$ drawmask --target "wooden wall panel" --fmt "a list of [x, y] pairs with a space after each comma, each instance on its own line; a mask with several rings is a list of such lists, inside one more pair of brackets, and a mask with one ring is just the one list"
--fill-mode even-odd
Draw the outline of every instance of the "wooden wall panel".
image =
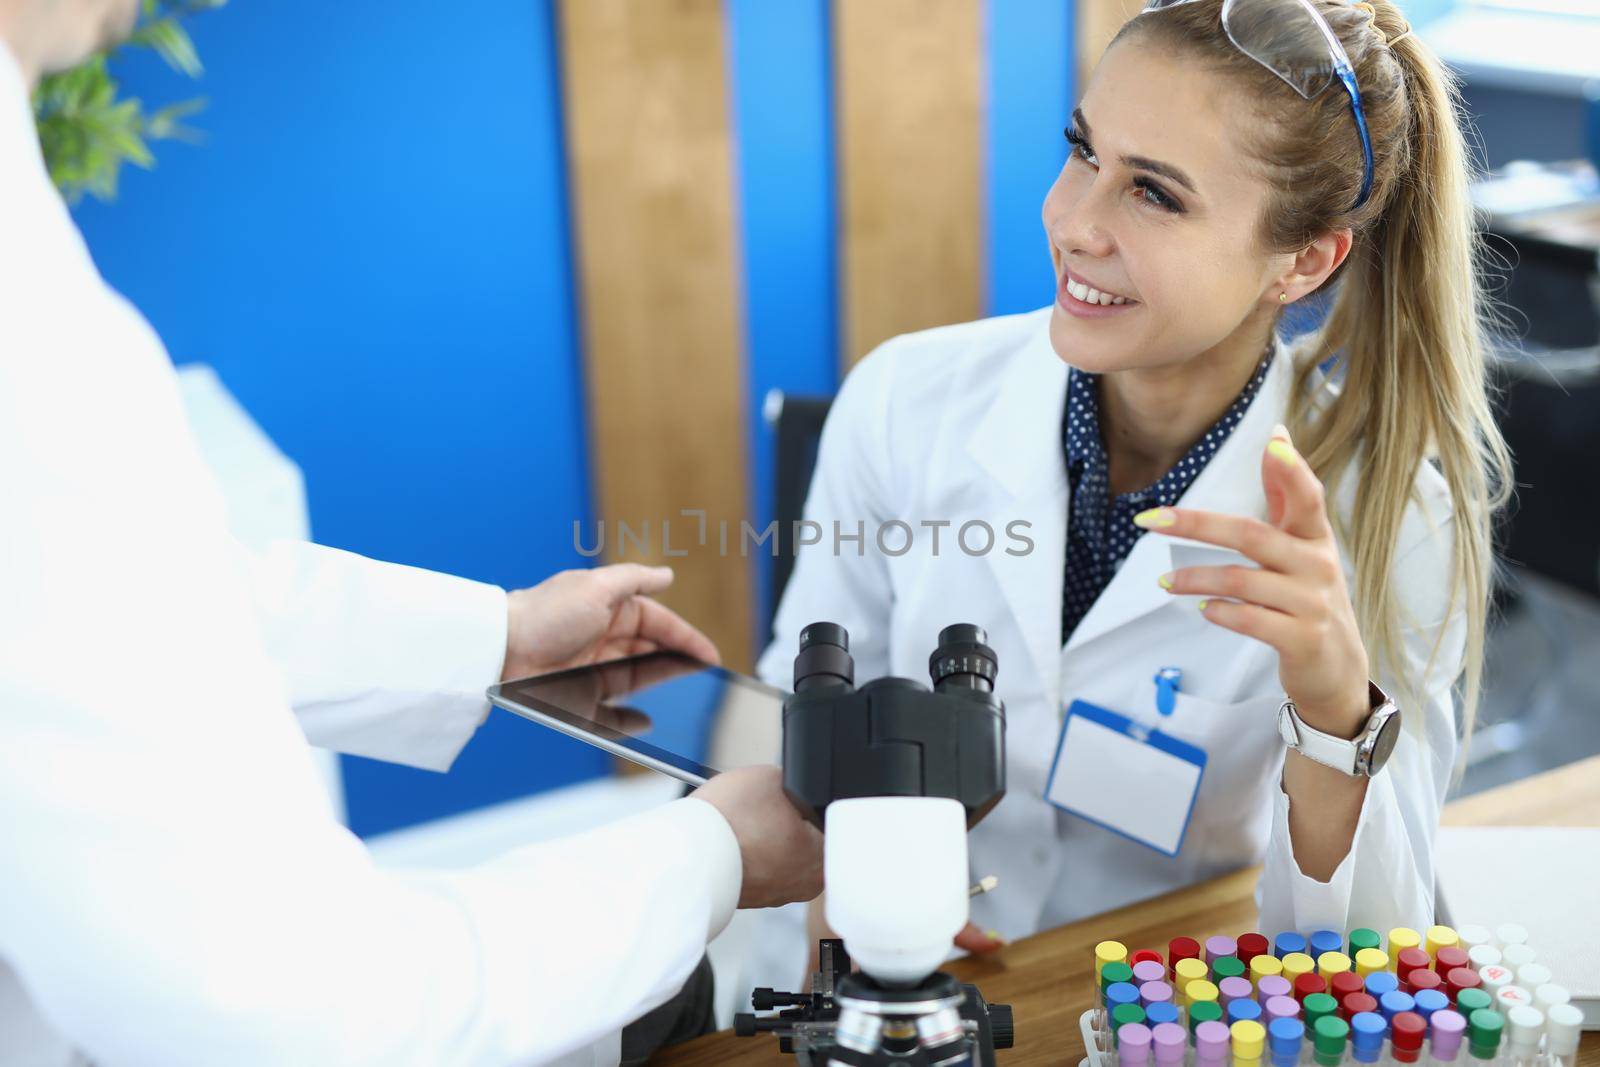
[[[752, 613], [748, 561], [738, 555], [739, 521], [747, 516], [744, 381], [723, 0], [559, 0], [559, 15], [575, 251], [579, 273], [596, 515], [606, 521], [607, 559], [617, 559], [616, 521], [650, 522], [649, 554], [630, 544], [621, 558], [672, 564], [677, 583], [662, 599], [712, 636], [730, 667], [751, 667]], [[708, 545], [699, 547], [697, 524], [679, 515], [685, 507], [708, 512]], [[661, 521], [672, 521], [672, 549], [688, 549], [687, 557], [664, 559]], [[719, 555], [718, 520], [730, 523], [729, 556]]]
[[888, 337], [908, 331], [981, 317], [984, 305], [981, 260], [983, 246], [983, 40], [981, 0], [834, 0], [837, 151], [840, 188], [840, 271], [843, 350], [847, 367]]

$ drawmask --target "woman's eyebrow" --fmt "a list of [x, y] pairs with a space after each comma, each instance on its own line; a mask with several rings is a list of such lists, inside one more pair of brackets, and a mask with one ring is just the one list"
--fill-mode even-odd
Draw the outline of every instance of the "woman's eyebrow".
[[[1168, 178], [1194, 193], [1199, 194], [1194, 184], [1182, 170], [1172, 165], [1146, 157], [1123, 155], [1119, 157], [1123, 164], [1132, 168], [1151, 172]], [[1086, 138], [1092, 137], [1091, 129], [1080, 108], [1075, 108], [1072, 115], [1075, 124]]]

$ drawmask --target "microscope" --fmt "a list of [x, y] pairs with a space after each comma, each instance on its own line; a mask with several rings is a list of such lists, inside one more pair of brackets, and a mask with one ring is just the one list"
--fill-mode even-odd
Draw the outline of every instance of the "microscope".
[[794, 670], [794, 691], [783, 707], [783, 767], [786, 793], [801, 813], [823, 829], [827, 922], [841, 937], [822, 941], [812, 992], [800, 994], [755, 989], [751, 1006], [777, 1015], [740, 1014], [734, 1022], [739, 1036], [773, 1033], [801, 1067], [993, 1067], [995, 1050], [1012, 1047], [1014, 1033], [1011, 1007], [987, 1003], [976, 988], [938, 970], [968, 918], [967, 832], [999, 802], [1005, 792], [1004, 705], [993, 693], [998, 660], [981, 627], [966, 623], [945, 627], [929, 660], [932, 689], [913, 680], [887, 677], [856, 687], [847, 633], [840, 625], [818, 621], [802, 630]]

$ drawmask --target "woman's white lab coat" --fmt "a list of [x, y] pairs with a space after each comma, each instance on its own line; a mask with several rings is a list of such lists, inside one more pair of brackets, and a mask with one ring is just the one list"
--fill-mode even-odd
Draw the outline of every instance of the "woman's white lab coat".
[[[1280, 773], [1285, 749], [1274, 718], [1283, 695], [1272, 648], [1206, 622], [1190, 598], [1173, 599], [1156, 580], [1173, 567], [1167, 538], [1143, 535], [1064, 648], [1060, 637], [1065, 533], [1070, 499], [1061, 432], [1068, 368], [1049, 345], [1046, 310], [922, 332], [889, 341], [852, 370], [829, 416], [805, 515], [823, 528], [821, 543], [802, 550], [777, 616], [774, 642], [761, 659], [761, 673], [774, 684], [790, 685], [798, 631], [815, 619], [839, 622], [849, 630], [858, 683], [887, 673], [927, 681], [927, 659], [940, 628], [957, 621], [983, 625], [999, 658], [998, 692], [1007, 704], [1008, 794], [969, 838], [973, 875], [999, 875], [999, 888], [974, 902], [973, 921], [1012, 939], [1256, 862], [1266, 863], [1258, 891], [1261, 931], [1427, 926], [1434, 904], [1432, 842], [1456, 747], [1451, 685], [1462, 661], [1464, 621], [1458, 612], [1446, 627], [1449, 507], [1442, 477], [1426, 468], [1402, 534], [1393, 578], [1410, 619], [1405, 648], [1412, 679], [1427, 696], [1421, 707], [1404, 708], [1407, 728], [1388, 765], [1370, 783], [1351, 850], [1327, 883], [1303, 875], [1293, 858]], [[1171, 858], [1060, 810], [1042, 799], [1067, 704], [1085, 699], [1203, 747], [1209, 757], [1186, 840]], [[1264, 516], [1259, 460], [1275, 423], [1283, 421], [1291, 385], [1290, 360], [1282, 347], [1249, 411], [1182, 498], [1182, 507]], [[1156, 713], [1153, 677], [1163, 666], [1182, 669], [1181, 691], [1170, 719]], [[913, 548], [899, 557], [879, 552], [873, 531], [895, 518], [913, 527]], [[992, 551], [973, 555], [956, 542], [960, 526], [981, 519], [996, 532]], [[865, 537], [833, 549], [833, 523], [849, 538], [863, 522]], [[1443, 645], [1426, 680], [1422, 670], [1443, 627]], [[1007, 525], [1021, 520], [1032, 551], [1009, 535]], [[883, 543], [897, 553], [906, 535], [894, 527]], [[925, 523], [944, 522], [937, 554]], [[976, 554], [985, 538], [974, 526], [967, 545]], [[1335, 506], [1348, 507], [1353, 477]]]
[[740, 854], [731, 830], [710, 805], [686, 799], [582, 837], [521, 850], [456, 873], [384, 872], [333, 816], [307, 742], [423, 766], [446, 766], [486, 711], [482, 688], [497, 680], [505, 648], [506, 600], [501, 589], [298, 544], [251, 558], [229, 540], [220, 497], [190, 437], [167, 356], [145, 321], [102, 283], [40, 161], [27, 94], [9, 54], [0, 46], [0, 468], [0, 1034], [0, 1063], [60, 1067], [81, 1052], [103, 1065], [519, 1064], [617, 1062], [616, 1030], [678, 989], [731, 914], [739, 891]]

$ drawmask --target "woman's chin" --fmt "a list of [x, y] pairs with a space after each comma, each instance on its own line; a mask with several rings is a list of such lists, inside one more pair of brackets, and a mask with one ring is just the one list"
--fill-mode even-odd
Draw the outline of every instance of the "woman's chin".
[[1053, 308], [1049, 328], [1051, 345], [1058, 357], [1069, 366], [1084, 372], [1097, 374], [1121, 369], [1133, 347], [1124, 340], [1110, 337], [1100, 321], [1077, 319], [1057, 305]]

